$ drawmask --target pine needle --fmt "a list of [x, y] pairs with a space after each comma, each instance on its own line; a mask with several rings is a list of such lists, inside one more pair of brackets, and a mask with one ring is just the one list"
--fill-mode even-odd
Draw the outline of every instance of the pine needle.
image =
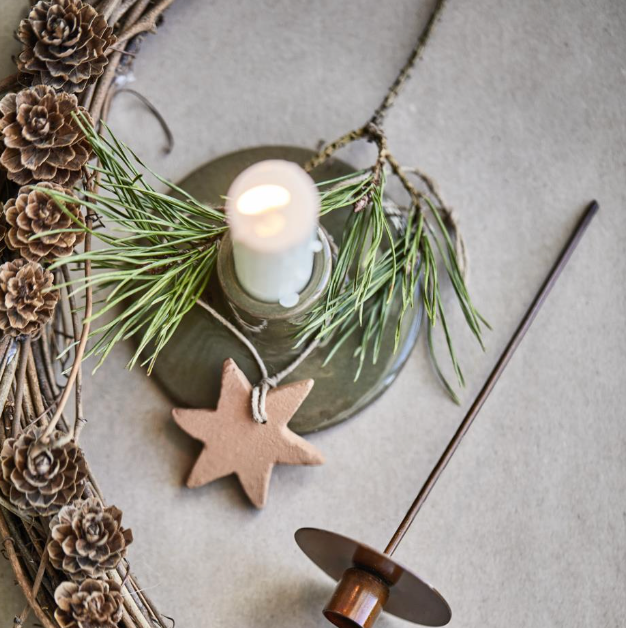
[[[99, 178], [100, 192], [84, 191], [82, 205], [106, 222], [109, 230], [94, 229], [90, 232], [106, 246], [57, 261], [52, 268], [67, 264], [81, 265], [89, 260], [94, 271], [90, 278], [78, 277], [65, 284], [73, 294], [89, 288], [101, 293], [92, 322], [111, 314], [113, 318], [92, 332], [94, 342], [87, 354], [99, 357], [98, 367], [119, 342], [136, 336], [138, 346], [128, 365], [143, 364], [151, 371], [157, 358], [187, 314], [204, 292], [216, 265], [219, 242], [228, 227], [222, 210], [204, 205], [151, 170], [105, 126], [105, 136], [100, 136], [83, 117], [80, 122], [99, 162], [91, 171]], [[489, 326], [473, 305], [457, 261], [455, 250], [436, 203], [425, 195], [403, 213], [400, 230], [395, 229], [383, 203], [386, 182], [384, 172], [372, 168], [318, 184], [322, 216], [348, 207], [351, 212], [345, 224], [326, 295], [308, 315], [297, 336], [298, 346], [313, 338], [330, 339], [328, 362], [352, 335], [361, 333], [355, 353], [355, 380], [359, 377], [367, 360], [377, 362], [388, 326], [393, 324], [395, 351], [401, 341], [404, 317], [421, 298], [428, 325], [428, 343], [436, 373], [452, 398], [458, 402], [455, 391], [445, 378], [434, 353], [433, 331], [438, 325], [442, 329], [452, 367], [459, 385], [464, 386], [464, 377], [456, 355], [443, 304], [440, 277], [448, 278], [468, 326], [482, 347], [482, 327]], [[146, 172], [175, 191], [177, 198], [157, 191], [147, 182]], [[53, 190], [45, 190], [63, 208], [75, 199]], [[67, 232], [86, 228], [75, 218]]]

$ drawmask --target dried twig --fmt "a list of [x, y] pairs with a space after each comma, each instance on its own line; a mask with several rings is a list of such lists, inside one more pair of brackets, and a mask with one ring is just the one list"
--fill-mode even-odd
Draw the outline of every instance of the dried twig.
[[[74, 342], [78, 343], [81, 335], [81, 330], [76, 301], [73, 293], [70, 289], [68, 284], [67, 293], [67, 299], [69, 307], [72, 325], [72, 329]], [[84, 421], [82, 402], [82, 369], [79, 369], [76, 376], [76, 405], [75, 410], [76, 414], [75, 418], [76, 422]], [[71, 280], [70, 272], [68, 266], [62, 266], [62, 272], [64, 281], [67, 285]]]
[[116, 72], [122, 56], [121, 52], [117, 51], [112, 53], [105, 71], [99, 81], [92, 100], [89, 110], [97, 129], [99, 125], [103, 108], [106, 98], [115, 78]]
[[118, 39], [117, 44], [118, 46], [123, 43], [128, 41], [141, 33], [148, 32], [156, 32], [157, 21], [161, 14], [176, 0], [160, 0], [155, 6], [155, 7], [151, 9], [139, 20], [122, 32]]
[[6, 522], [4, 513], [0, 508], [0, 534], [2, 538], [2, 544], [5, 550], [14, 572], [18, 583], [24, 594], [29, 605], [44, 628], [58, 628], [43, 609], [42, 609], [33, 593], [33, 589], [30, 584], [29, 579], [24, 570], [15, 549], [15, 542], [10, 533]]
[[118, 5], [117, 9], [113, 12], [109, 21], [109, 24], [113, 25], [119, 22], [122, 17], [134, 6], [138, 6], [137, 0], [122, 0], [122, 2]]
[[[87, 290], [85, 300], [85, 312], [80, 340], [75, 352], [75, 356], [73, 365], [57, 408], [42, 437], [44, 441], [50, 438], [60, 419], [71, 394], [72, 388], [79, 375], [80, 370], [89, 335], [90, 323], [90, 318], [92, 311], [93, 300], [92, 291]], [[85, 221], [87, 232], [85, 240], [85, 250], [89, 250], [90, 241], [90, 233], [92, 225], [92, 219], [90, 214], [88, 214]], [[91, 272], [91, 265], [88, 260], [85, 264], [85, 277], [89, 277]], [[75, 439], [78, 428], [75, 425], [74, 434]]]
[[31, 338], [29, 335], [23, 342], [21, 348], [18, 373], [16, 383], [15, 404], [16, 408], [13, 420], [12, 434], [15, 439], [18, 436], [21, 430], [22, 401], [24, 396], [24, 391], [26, 384], [26, 371], [30, 352], [31, 342]]
[[0, 80], [0, 93], [7, 92], [19, 86], [19, 75], [17, 72]]
[[103, 0], [102, 4], [99, 6], [98, 10], [105, 18], [109, 22], [112, 15], [117, 9], [122, 1], [123, 0]]
[[438, 0], [434, 9], [414, 48], [410, 54], [395, 80], [389, 89], [385, 97], [377, 109], [372, 117], [371, 122], [378, 126], [381, 126], [387, 113], [393, 105], [401, 90], [410, 76], [410, 74], [421, 55], [428, 42], [433, 31], [433, 27], [441, 16], [442, 12], [447, 0]]
[[[41, 420], [50, 412], [53, 416], [47, 428], [48, 435], [56, 426], [67, 431], [63, 413], [75, 383], [76, 399], [76, 420], [72, 434], [77, 440], [85, 423], [82, 406], [81, 363], [90, 327], [86, 322], [81, 327], [75, 303], [66, 296], [71, 314], [71, 331], [67, 318], [63, 321], [64, 331], [59, 334], [54, 331], [52, 324], [48, 325], [39, 339], [17, 343], [7, 336], [0, 341], [0, 407], [4, 408], [2, 415], [4, 426], [17, 433], [21, 423]], [[24, 516], [11, 504], [2, 498], [0, 502], [0, 534], [18, 582], [39, 622], [45, 628], [57, 628], [45, 607], [54, 608], [53, 593], [60, 579], [47, 560], [42, 524], [39, 519]], [[97, 121], [106, 113], [103, 109], [122, 59], [127, 53], [126, 47], [131, 43], [134, 55], [141, 34], [154, 29], [160, 15], [174, 0], [157, 2], [151, 7], [152, 0], [102, 0], [93, 4], [104, 13], [113, 27], [122, 20], [120, 49], [112, 50], [106, 73], [82, 93], [81, 102]], [[130, 591], [122, 619], [127, 628], [150, 628], [155, 625], [165, 628], [164, 624], [133, 579], [129, 577]], [[69, 333], [78, 342], [70, 375], [61, 392], [56, 378], [54, 363]], [[0, 91], [19, 86], [19, 76], [15, 74], [0, 81]], [[90, 472], [85, 494], [102, 494]], [[90, 290], [87, 295], [85, 317], [89, 317], [92, 299]], [[45, 589], [46, 603], [41, 605], [37, 600], [37, 593]], [[85, 223], [90, 227], [97, 217], [89, 215]], [[85, 250], [89, 250], [90, 240], [88, 235], [85, 242]], [[16, 621], [26, 620], [26, 610]], [[90, 266], [86, 263], [85, 272], [89, 277]], [[7, 434], [1, 433], [0, 444]], [[11, 390], [15, 385], [17, 399]], [[13, 519], [8, 512], [14, 513], [18, 518]], [[130, 66], [125, 62], [124, 71]]]
[[[32, 589], [32, 596], [36, 599], [39, 592], [49, 559], [47, 544], [44, 550], [40, 563]], [[31, 605], [27, 604], [18, 619], [18, 625], [22, 627], [25, 623], [31, 610]]]
[[29, 389], [30, 389], [34, 405], [35, 413], [40, 416], [45, 412], [45, 406], [39, 385], [37, 372], [35, 363], [33, 347], [31, 343], [30, 351], [28, 353], [27, 376]]
[[12, 386], [14, 377], [19, 359], [20, 350], [20, 346], [18, 343], [15, 347], [15, 354], [11, 356], [10, 350], [8, 351], [4, 361], [6, 364], [0, 382], [0, 408], [4, 408], [8, 396]]
[[124, 28], [128, 28], [134, 25], [141, 17], [146, 10], [152, 0], [135, 0], [133, 8], [129, 12], [124, 23]]

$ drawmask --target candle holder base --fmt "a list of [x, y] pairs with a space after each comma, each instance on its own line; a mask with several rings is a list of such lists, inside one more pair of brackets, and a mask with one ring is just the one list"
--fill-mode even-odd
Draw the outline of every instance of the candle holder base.
[[[359, 337], [356, 333], [345, 342], [326, 366], [322, 365], [333, 345], [320, 346], [283, 383], [310, 378], [315, 380], [314, 388], [290, 423], [289, 428], [300, 434], [321, 430], [350, 418], [372, 402], [389, 387], [406, 361], [416, 341], [422, 316], [421, 304], [405, 314], [398, 350], [394, 353], [395, 324], [388, 324], [377, 364], [366, 361], [358, 380], [354, 381], [358, 360], [353, 354], [359, 345]], [[219, 397], [220, 377], [224, 360], [232, 357], [252, 382], [259, 379], [258, 367], [246, 347], [208, 313], [197, 306], [187, 314], [157, 360], [153, 372], [166, 392], [176, 405], [211, 408], [215, 406]], [[219, 204], [235, 177], [248, 166], [265, 159], [284, 159], [303, 164], [313, 155], [313, 151], [301, 148], [279, 146], [254, 148], [225, 155], [201, 167], [181, 183], [180, 187], [203, 203]], [[286, 366], [295, 355], [288, 350], [278, 352], [271, 342], [256, 342], [251, 335], [271, 374]], [[226, 300], [216, 272], [204, 298], [222, 314], [233, 320], [233, 307]], [[334, 158], [316, 170], [314, 178], [320, 182], [349, 174], [355, 169]], [[338, 210], [322, 218], [322, 227], [338, 242], [350, 210]], [[400, 302], [397, 298], [392, 306], [392, 315], [399, 310]]]
[[295, 534], [296, 541], [302, 551], [322, 570], [338, 582], [337, 588], [324, 610], [324, 615], [331, 623], [340, 628], [372, 628], [378, 617], [383, 610], [395, 616], [417, 624], [428, 626], [444, 626], [451, 620], [451, 609], [441, 594], [418, 576], [389, 556], [357, 541], [335, 533], [315, 528], [301, 528]]

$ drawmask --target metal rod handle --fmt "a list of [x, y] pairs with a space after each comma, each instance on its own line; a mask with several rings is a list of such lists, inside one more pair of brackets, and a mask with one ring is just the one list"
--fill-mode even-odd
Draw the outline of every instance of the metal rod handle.
[[393, 555], [437, 481], [461, 442], [532, 323], [551, 290], [567, 263], [591, 221], [599, 209], [597, 201], [591, 201], [533, 301], [510, 340], [478, 395], [440, 458], [433, 469], [404, 518], [385, 549], [385, 554]]

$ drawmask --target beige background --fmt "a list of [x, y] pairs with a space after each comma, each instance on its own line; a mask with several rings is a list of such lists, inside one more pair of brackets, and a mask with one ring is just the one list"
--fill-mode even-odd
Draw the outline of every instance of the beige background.
[[[391, 146], [403, 163], [418, 164], [437, 178], [449, 202], [458, 210], [472, 255], [471, 292], [494, 326], [484, 355], [473, 345], [448, 292], [447, 299], [468, 380], [463, 407], [469, 405], [584, 206], [594, 196], [603, 208], [500, 384], [396, 555], [442, 590], [453, 608], [452, 627], [621, 626], [626, 614], [626, 444], [624, 375], [626, 284], [623, 244], [626, 233], [626, 4], [621, 0], [451, 1], [423, 62], [387, 123]], [[121, 347], [86, 388], [90, 423], [85, 435], [85, 449], [109, 499], [122, 508], [137, 537], [129, 558], [162, 612], [177, 619], [177, 626], [281, 628], [323, 626], [320, 610], [331, 589], [329, 581], [300, 554], [291, 537], [300, 525], [327, 527], [379, 546], [383, 545], [463, 415], [437, 387], [421, 342], [394, 388], [358, 419], [310, 438], [329, 460], [323, 468], [280, 468], [274, 474], [269, 505], [261, 514], [250, 508], [233, 478], [190, 493], [181, 485], [197, 450], [169, 419], [170, 403], [142, 372], [122, 370], [130, 349]], [[174, 129], [177, 148], [164, 158], [160, 128], [140, 104], [125, 94], [114, 103], [111, 126], [162, 174], [177, 180], [220, 153], [254, 145], [280, 142], [314, 147], [365, 121], [408, 53], [433, 2], [428, 1], [178, 0], [158, 35], [147, 40], [135, 65], [136, 87], [159, 108]], [[16, 47], [11, 35], [26, 2], [3, 0], [0, 27], [3, 74]], [[7, 627], [23, 605], [7, 564], [0, 562], [0, 620]], [[361, 144], [343, 154], [358, 164], [368, 164], [371, 148]], [[385, 617], [380, 628], [402, 627], [401, 621]]]

